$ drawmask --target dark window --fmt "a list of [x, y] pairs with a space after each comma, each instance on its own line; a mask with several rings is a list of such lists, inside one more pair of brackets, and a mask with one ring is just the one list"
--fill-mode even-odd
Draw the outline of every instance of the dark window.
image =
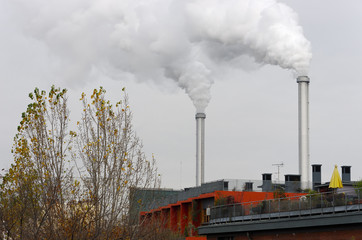
[[300, 181], [300, 175], [285, 175], [285, 181]]
[[224, 190], [227, 190], [228, 188], [228, 182], [224, 182]]
[[350, 167], [342, 167], [342, 173], [350, 173]]
[[317, 165], [313, 166], [313, 172], [321, 172], [321, 166], [320, 165]]
[[272, 174], [263, 174], [263, 180], [271, 180]]
[[253, 189], [253, 182], [246, 182], [245, 185], [244, 189], [247, 191], [252, 191]]

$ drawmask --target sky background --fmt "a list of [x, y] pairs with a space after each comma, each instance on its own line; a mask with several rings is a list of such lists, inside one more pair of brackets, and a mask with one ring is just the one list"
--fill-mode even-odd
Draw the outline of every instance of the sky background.
[[[47, 41], [41, 34], [42, 29], [29, 29], [26, 23], [38, 20], [44, 22], [47, 18], [36, 19], [31, 13], [31, 6], [22, 6], [23, 0], [0, 0], [0, 77], [1, 81], [0, 110], [2, 114], [0, 128], [0, 167], [7, 169], [12, 162], [11, 145], [21, 116], [29, 102], [28, 95], [35, 87], [46, 90], [53, 84], [69, 90], [69, 103], [72, 120], [76, 121], [79, 117], [80, 104], [78, 100], [82, 92], [89, 93], [95, 88], [102, 86], [106, 89], [109, 99], [114, 102], [118, 101], [122, 88], [126, 87], [130, 100], [130, 106], [134, 115], [134, 127], [139, 137], [143, 139], [144, 149], [148, 157], [155, 156], [162, 179], [162, 187], [179, 188], [194, 186], [195, 182], [196, 127], [195, 116], [195, 108], [187, 94], [172, 81], [142, 81], [122, 75], [106, 75], [92, 68], [89, 75], [76, 75], [79, 81], [67, 80], [73, 69], [81, 68], [81, 58], [67, 59], [67, 49], [58, 48], [53, 52]], [[250, 67], [224, 69], [213, 74], [214, 83], [211, 88], [211, 99], [206, 111], [206, 157], [205, 180], [234, 179], [260, 180], [262, 173], [270, 172], [275, 173], [278, 169], [271, 164], [284, 163], [281, 174], [298, 174], [298, 101], [297, 97], [298, 91], [295, 77], [291, 71], [276, 66], [251, 64]], [[362, 33], [360, 29], [362, 25], [362, 1], [352, 0], [346, 2], [334, 0], [302, 1], [280, 1], [292, 8], [297, 14], [305, 36], [311, 43], [313, 56], [308, 74], [310, 78], [310, 164], [322, 164], [322, 181], [329, 181], [335, 164], [352, 166], [352, 180], [362, 179], [362, 93], [362, 79], [360, 71], [362, 62]], [[56, 1], [51, 1], [44, 9], [51, 18], [61, 11], [67, 11], [69, 6], [64, 6]], [[77, 34], [67, 36], [67, 40], [82, 43]], [[84, 50], [84, 59], [90, 53]], [[68, 65], [59, 63], [68, 59]], [[97, 37], [89, 34], [88, 38]]]

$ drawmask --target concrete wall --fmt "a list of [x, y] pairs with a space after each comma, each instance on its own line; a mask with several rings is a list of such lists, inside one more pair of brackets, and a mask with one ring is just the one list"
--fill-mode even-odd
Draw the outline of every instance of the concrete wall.
[[317, 216], [313, 215], [313, 216], [290, 218], [273, 219], [269, 220], [225, 223], [199, 227], [199, 235], [206, 235], [208, 240], [265, 240], [269, 239], [288, 240], [302, 240], [306, 239], [311, 240], [315, 239], [322, 240], [355, 240], [362, 239], [362, 211], [355, 211], [351, 212], [329, 214], [325, 214]]
[[335, 240], [358, 240], [362, 239], [362, 229], [345, 229], [335, 228], [337, 229], [320, 230], [322, 231], [312, 230], [305, 230], [305, 232], [296, 231], [282, 232], [280, 231], [260, 233], [246, 233], [235, 236], [208, 236], [206, 240], [218, 240], [222, 239], [235, 240], [269, 240], [273, 239], [284, 240]]

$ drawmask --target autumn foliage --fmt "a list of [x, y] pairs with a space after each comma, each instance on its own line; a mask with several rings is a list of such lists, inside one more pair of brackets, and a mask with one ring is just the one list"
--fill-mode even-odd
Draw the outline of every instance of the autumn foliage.
[[[138, 226], [141, 225], [129, 221], [130, 188], [135, 187], [156, 187], [160, 184], [156, 169], [154, 159], [148, 160], [142, 149], [142, 144], [132, 128], [132, 114], [129, 107], [127, 94], [122, 90], [122, 100], [113, 105], [105, 97], [106, 92], [103, 88], [95, 89], [89, 98], [83, 93], [80, 99], [83, 105], [81, 120], [75, 121], [76, 130], [69, 130], [70, 118], [67, 103], [66, 90], [52, 87], [48, 93], [36, 89], [29, 95], [31, 102], [24, 113], [14, 140], [13, 150], [14, 162], [2, 179], [0, 187], [0, 238], [7, 239], [145, 239], [151, 234]], [[156, 240], [158, 235], [152, 232]]]

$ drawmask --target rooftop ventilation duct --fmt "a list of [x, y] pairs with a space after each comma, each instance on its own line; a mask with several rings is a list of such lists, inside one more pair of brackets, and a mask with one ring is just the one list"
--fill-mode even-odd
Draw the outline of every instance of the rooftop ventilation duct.
[[341, 166], [342, 170], [342, 181], [343, 183], [348, 182], [352, 181], [351, 180], [351, 166]]
[[285, 192], [293, 192], [291, 193], [299, 192], [301, 187], [301, 177], [300, 175], [288, 174], [290, 175], [285, 175]]
[[265, 192], [271, 192], [273, 191], [272, 186], [272, 174], [270, 173], [265, 173], [263, 174], [262, 175], [262, 191]]
[[319, 164], [313, 164], [312, 167], [312, 185], [314, 186], [312, 186], [314, 190], [316, 190], [316, 186], [321, 185], [321, 166], [323, 165]]

